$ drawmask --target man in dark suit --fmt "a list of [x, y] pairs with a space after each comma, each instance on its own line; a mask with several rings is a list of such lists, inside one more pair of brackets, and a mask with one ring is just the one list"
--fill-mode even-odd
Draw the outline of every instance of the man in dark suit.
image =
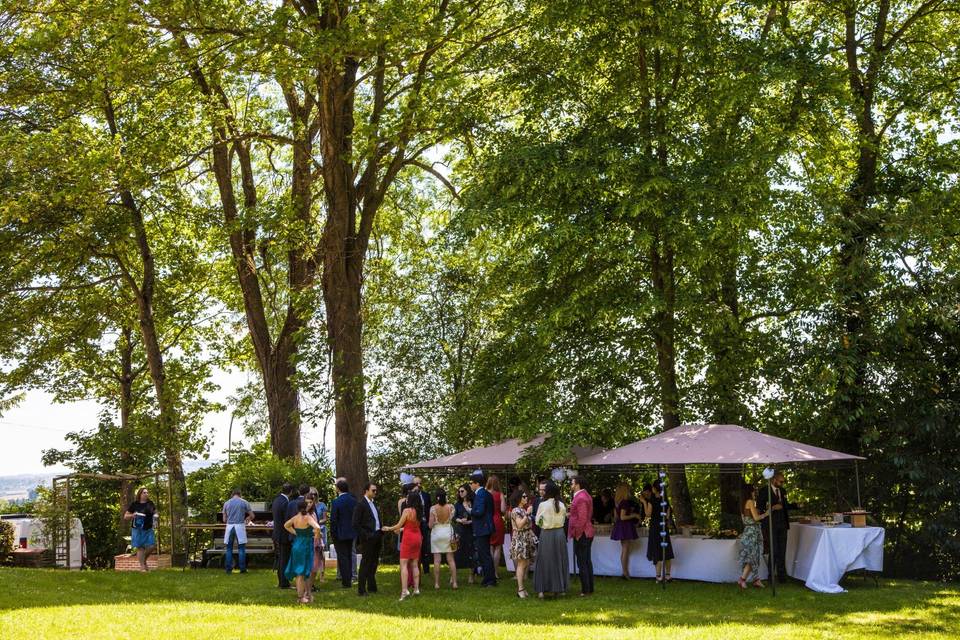
[[[789, 510], [796, 507], [787, 500], [787, 493], [783, 486], [785, 482], [785, 477], [783, 471], [776, 471], [774, 475], [770, 480], [770, 508], [773, 540], [770, 540], [770, 525], [762, 526], [765, 545], [770, 551], [772, 558], [772, 563], [776, 569], [776, 577], [779, 582], [787, 579], [786, 563], [785, 559], [787, 538], [789, 527]], [[761, 513], [767, 511], [768, 491], [761, 490], [758, 494], [757, 508]]]
[[353, 513], [352, 524], [357, 535], [358, 545], [362, 556], [358, 573], [358, 595], [363, 596], [377, 592], [376, 575], [382, 544], [382, 524], [379, 513], [374, 501], [378, 490], [377, 484], [368, 483], [364, 488], [363, 497], [359, 500]]
[[349, 486], [345, 478], [340, 478], [335, 482], [338, 495], [331, 504], [330, 511], [330, 533], [336, 553], [338, 570], [343, 588], [351, 588], [353, 569], [352, 565], [353, 557], [353, 544], [357, 536], [353, 524], [353, 519], [357, 501], [349, 492]]
[[421, 511], [420, 526], [422, 539], [420, 564], [421, 568], [421, 576], [429, 576], [431, 572], [431, 566], [432, 554], [430, 541], [429, 514], [432, 503], [429, 492], [425, 491], [422, 486], [421, 478], [415, 476], [414, 481], [414, 490], [420, 498], [422, 507]]
[[274, 500], [271, 507], [273, 522], [272, 539], [274, 547], [275, 562], [278, 576], [278, 587], [282, 589], [288, 589], [292, 587], [285, 574], [285, 568], [290, 555], [291, 543], [284, 528], [286, 520], [286, 508], [295, 491], [290, 483], [285, 483], [282, 487], [280, 494]]
[[475, 494], [471, 512], [474, 543], [482, 573], [482, 587], [489, 587], [497, 586], [495, 570], [490, 548], [490, 538], [494, 530], [493, 517], [494, 503], [492, 495], [484, 488], [485, 480], [484, 474], [478, 470], [471, 475], [470, 480], [471, 487]]
[[[298, 513], [300, 505], [302, 504], [310, 490], [309, 485], [301, 484], [298, 489], [299, 495], [291, 498], [286, 507], [284, 523]], [[291, 544], [295, 537], [289, 533], [288, 535]]]
[[536, 495], [533, 500], [530, 510], [530, 518], [533, 523], [532, 527], [535, 535], [539, 538], [541, 531], [540, 527], [536, 523], [536, 516], [540, 503], [545, 499], [546, 483], [546, 479], [542, 478], [538, 478], [537, 487], [538, 490]]

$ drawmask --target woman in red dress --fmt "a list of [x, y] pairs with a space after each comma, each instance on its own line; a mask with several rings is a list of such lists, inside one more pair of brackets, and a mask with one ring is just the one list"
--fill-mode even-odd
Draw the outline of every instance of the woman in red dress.
[[505, 526], [504, 515], [507, 510], [506, 501], [502, 493], [499, 478], [495, 475], [491, 475], [486, 484], [486, 490], [490, 492], [492, 496], [494, 505], [493, 519], [494, 531], [490, 538], [490, 547], [493, 560], [495, 574], [498, 575], [505, 537]]
[[383, 527], [384, 532], [398, 532], [402, 530], [402, 536], [400, 546], [400, 563], [401, 601], [406, 599], [410, 594], [408, 587], [409, 581], [407, 576], [412, 576], [414, 595], [420, 595], [419, 585], [420, 579], [418, 566], [421, 553], [422, 539], [420, 528], [420, 512], [422, 505], [418, 495], [410, 494], [406, 501], [399, 521], [396, 525]]

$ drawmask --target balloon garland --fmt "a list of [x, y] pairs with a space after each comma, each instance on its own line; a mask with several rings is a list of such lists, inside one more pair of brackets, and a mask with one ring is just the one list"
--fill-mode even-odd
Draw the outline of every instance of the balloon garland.
[[661, 572], [659, 578], [663, 589], [665, 589], [666, 583], [666, 566], [665, 559], [666, 549], [668, 545], [667, 538], [667, 497], [666, 499], [667, 475], [665, 471], [659, 472], [661, 494], [660, 499], [661, 514], [660, 531], [660, 553], [661, 563], [660, 561]]

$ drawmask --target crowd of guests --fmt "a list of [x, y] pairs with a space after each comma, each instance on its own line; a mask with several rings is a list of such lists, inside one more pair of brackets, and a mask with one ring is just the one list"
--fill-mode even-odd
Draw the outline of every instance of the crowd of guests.
[[[328, 507], [315, 487], [284, 485], [272, 504], [273, 534], [279, 588], [296, 588], [299, 603], [311, 603], [317, 582], [324, 580], [325, 552], [332, 546], [336, 556], [338, 577], [343, 588], [351, 588], [355, 578], [360, 597], [378, 592], [376, 576], [385, 533], [396, 533], [400, 560], [400, 600], [420, 594], [421, 579], [432, 576], [435, 589], [440, 590], [442, 562], [447, 561], [450, 589], [458, 589], [457, 569], [468, 568], [468, 581], [486, 587], [497, 586], [508, 528], [511, 535], [508, 553], [514, 564], [517, 597], [528, 598], [527, 577], [533, 571], [532, 588], [539, 597], [564, 594], [570, 589], [570, 569], [567, 550], [568, 539], [572, 541], [581, 597], [594, 593], [592, 550], [595, 523], [611, 525], [610, 539], [620, 542], [622, 579], [629, 579], [630, 556], [644, 524], [648, 524], [647, 560], [656, 566], [656, 581], [671, 581], [671, 561], [675, 558], [670, 534], [671, 508], [659, 480], [644, 485], [636, 498], [626, 482], [591, 497], [586, 479], [577, 475], [569, 481], [570, 504], [564, 503], [562, 487], [550, 479], [539, 480], [534, 493], [517, 477], [510, 478], [505, 494], [498, 477], [477, 470], [451, 500], [443, 488], [429, 494], [418, 477], [404, 484], [397, 507], [398, 519], [393, 525], [384, 521], [377, 499], [378, 484], [366, 483], [358, 500], [343, 477], [335, 481], [337, 495]], [[738, 580], [739, 588], [764, 587], [759, 574], [765, 543], [772, 551], [774, 569], [780, 577], [786, 576], [785, 553], [789, 508], [782, 471], [772, 477], [769, 491], [760, 491], [758, 486], [744, 485], [741, 498], [742, 531], [737, 544], [742, 572]], [[233, 544], [238, 544], [238, 571], [246, 572], [246, 528], [255, 514], [238, 489], [223, 506], [226, 573], [233, 571]], [[156, 547], [153, 525], [156, 508], [142, 486], [123, 517], [133, 521], [132, 541], [144, 572], [149, 553]], [[772, 517], [772, 541], [760, 522]]]
[[[318, 500], [315, 488], [284, 486], [272, 505], [279, 588], [296, 587], [299, 602], [311, 603], [318, 576], [323, 580], [324, 554], [330, 543], [335, 551], [338, 578], [344, 588], [351, 588], [355, 577], [359, 596], [378, 592], [376, 574], [385, 534], [397, 534], [400, 563], [400, 600], [420, 594], [421, 580], [432, 576], [434, 589], [441, 589], [442, 563], [447, 562], [450, 589], [458, 589], [457, 568], [468, 568], [468, 583], [479, 582], [482, 587], [495, 587], [500, 579], [498, 572], [504, 553], [509, 553], [516, 567], [517, 597], [527, 598], [528, 571], [533, 570], [533, 588], [539, 597], [566, 593], [571, 585], [566, 540], [573, 539], [582, 597], [594, 593], [591, 553], [594, 504], [584, 479], [578, 476], [571, 481], [572, 500], [569, 507], [563, 502], [561, 487], [551, 481], [542, 481], [534, 494], [517, 478], [512, 479], [505, 494], [497, 477], [477, 472], [450, 498], [444, 489], [429, 493], [418, 477], [403, 485], [397, 509], [398, 519], [392, 524], [384, 520], [375, 482], [364, 485], [361, 499], [354, 497], [345, 478], [336, 480], [337, 496], [329, 506]], [[253, 515], [238, 493], [223, 506], [228, 558], [236, 535], [240, 546], [239, 569], [245, 572], [243, 526]], [[511, 531], [510, 548], [504, 551], [507, 530]], [[356, 569], [355, 560], [359, 552], [360, 562]]]

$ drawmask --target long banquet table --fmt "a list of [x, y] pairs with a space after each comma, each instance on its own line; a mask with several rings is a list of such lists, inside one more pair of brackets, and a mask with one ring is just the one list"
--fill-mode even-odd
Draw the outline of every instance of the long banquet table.
[[[812, 590], [825, 593], [840, 593], [846, 591], [838, 584], [846, 572], [861, 569], [880, 572], [883, 568], [883, 550], [885, 530], [878, 527], [853, 528], [848, 526], [830, 527], [792, 523], [787, 540], [786, 560], [788, 575], [802, 581]], [[695, 537], [674, 536], [672, 539], [676, 558], [672, 561], [671, 573], [673, 578], [716, 582], [735, 582], [740, 573], [736, 540], [720, 540]], [[620, 542], [611, 540], [608, 535], [597, 535], [593, 541], [592, 554], [595, 576], [620, 576]], [[645, 535], [633, 543], [629, 563], [632, 577], [655, 577], [654, 565], [646, 559], [647, 539]], [[515, 566], [509, 556], [510, 534], [506, 535], [504, 548], [507, 567], [512, 572]], [[568, 541], [568, 556], [572, 573], [576, 573], [572, 543]], [[768, 569], [764, 566], [759, 569], [763, 578], [768, 578]]]
[[838, 584], [846, 572], [859, 569], [882, 572], [885, 529], [878, 527], [827, 527], [815, 525], [792, 523], [787, 540], [786, 561], [788, 575], [805, 582], [806, 586], [812, 590], [827, 593], [840, 593], [846, 591]]
[[[715, 582], [735, 582], [741, 571], [737, 556], [737, 540], [674, 536], [672, 540], [676, 558], [671, 562], [671, 574], [672, 578]], [[595, 576], [618, 576], [622, 574], [620, 562], [621, 543], [606, 536], [597, 535], [592, 546], [592, 556]], [[640, 539], [633, 542], [629, 562], [631, 576], [655, 578], [655, 566], [646, 558], [647, 538], [644, 534]], [[504, 553], [508, 570], [514, 571], [514, 564], [509, 556], [510, 534], [506, 534]], [[572, 542], [568, 541], [568, 554], [571, 572], [576, 573]], [[765, 565], [760, 570], [762, 578], [768, 577]]]

